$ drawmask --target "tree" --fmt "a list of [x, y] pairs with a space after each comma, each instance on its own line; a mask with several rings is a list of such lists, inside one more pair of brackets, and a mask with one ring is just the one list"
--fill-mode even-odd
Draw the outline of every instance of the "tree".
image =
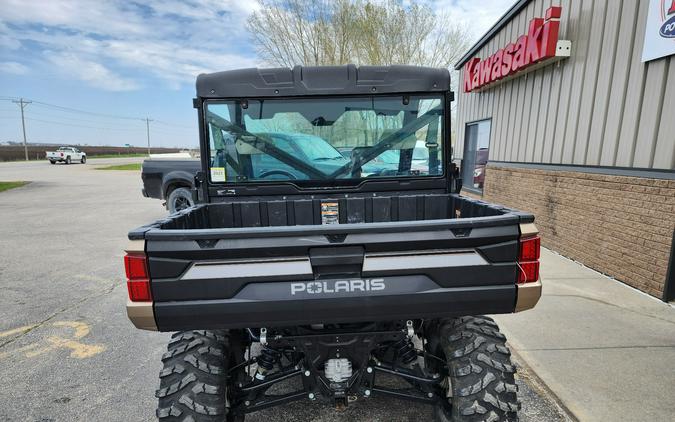
[[[448, 68], [458, 60], [471, 44], [471, 33], [466, 27], [454, 22], [448, 16], [435, 14], [428, 6], [415, 4], [408, 6], [397, 0], [259, 0], [261, 8], [250, 16], [247, 23], [247, 29], [251, 34], [259, 56], [268, 65], [281, 67], [353, 64], [362, 65], [381, 65], [404, 64]], [[453, 72], [451, 82], [455, 91], [457, 84], [457, 72]], [[366, 145], [373, 140], [366, 139]], [[365, 114], [361, 118], [369, 120]], [[456, 109], [453, 103], [452, 112]]]
[[337, 65], [349, 63], [360, 65], [378, 65], [407, 64], [437, 67], [449, 67], [469, 48], [471, 37], [467, 28], [453, 22], [445, 16], [436, 15], [428, 6], [415, 4], [407, 6], [396, 0], [381, 2], [370, 0], [260, 0], [261, 9], [253, 13], [247, 23], [247, 29], [251, 33], [259, 55], [268, 65], [291, 67], [298, 65]]
[[259, 56], [269, 65], [291, 67], [298, 65], [316, 65], [345, 64], [353, 61], [353, 30], [355, 23], [352, 16], [353, 6], [348, 0], [331, 1], [321, 0], [314, 1], [304, 0], [260, 0], [261, 9], [251, 15], [247, 23], [247, 28], [253, 38]]

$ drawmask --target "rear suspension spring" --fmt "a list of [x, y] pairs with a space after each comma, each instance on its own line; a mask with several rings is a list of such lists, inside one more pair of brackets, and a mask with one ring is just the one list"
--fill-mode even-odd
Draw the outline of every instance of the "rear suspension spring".
[[265, 346], [263, 346], [257, 359], [258, 369], [255, 377], [260, 380], [264, 379], [267, 373], [273, 369], [276, 363], [280, 362], [281, 356], [280, 352], [272, 348]]

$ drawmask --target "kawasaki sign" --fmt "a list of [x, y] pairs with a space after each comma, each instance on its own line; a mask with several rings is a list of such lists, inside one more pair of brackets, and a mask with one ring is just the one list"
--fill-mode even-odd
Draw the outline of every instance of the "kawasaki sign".
[[464, 92], [480, 91], [485, 88], [496, 83], [535, 69], [556, 59], [570, 56], [570, 41], [558, 41], [561, 11], [562, 7], [551, 7], [546, 10], [545, 18], [535, 18], [530, 21], [528, 33], [520, 36], [516, 41], [507, 45], [492, 55], [484, 59], [474, 58], [468, 61], [464, 67], [464, 73], [463, 86]]

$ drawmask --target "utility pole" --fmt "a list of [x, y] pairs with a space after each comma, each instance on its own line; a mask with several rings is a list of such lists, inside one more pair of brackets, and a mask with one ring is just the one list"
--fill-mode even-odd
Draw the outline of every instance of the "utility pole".
[[28, 155], [26, 135], [25, 122], [24, 113], [24, 109], [27, 105], [31, 103], [31, 101], [27, 101], [22, 98], [21, 97], [19, 101], [13, 100], [12, 102], [20, 105], [21, 111], [22, 124], [23, 136], [23, 140], [25, 156], [25, 161], [29, 161]]
[[146, 120], [146, 124], [147, 142], [148, 152], [148, 156], [150, 156], [150, 130], [149, 123], [153, 120], [146, 117], [145, 122]]

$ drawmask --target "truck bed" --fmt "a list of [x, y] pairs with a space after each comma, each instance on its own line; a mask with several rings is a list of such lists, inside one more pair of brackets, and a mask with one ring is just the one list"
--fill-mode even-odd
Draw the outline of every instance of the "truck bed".
[[[164, 231], [177, 230], [196, 230], [230, 228], [274, 227], [320, 225], [325, 229], [331, 225], [322, 225], [321, 204], [327, 202], [337, 203], [340, 211], [339, 221], [341, 229], [345, 228], [344, 224], [375, 223], [387, 222], [442, 220], [509, 215], [516, 211], [501, 206], [453, 194], [413, 194], [400, 195], [353, 197], [336, 199], [328, 198], [315, 198], [231, 201], [231, 202], [203, 204], [174, 216], [156, 222], [147, 227]], [[518, 213], [519, 216], [533, 218], [530, 214]], [[133, 232], [146, 230], [142, 229]]]
[[145, 197], [161, 199], [167, 199], [167, 192], [173, 187], [181, 186], [192, 187], [195, 174], [201, 169], [201, 163], [199, 159], [159, 159], [155, 158], [143, 160], [141, 176], [143, 183], [143, 188], [142, 192]]
[[[270, 320], [279, 326], [310, 324], [458, 316], [475, 313], [509, 313], [515, 310], [518, 245], [522, 225], [534, 222], [533, 215], [453, 194], [424, 193], [412, 194], [349, 197], [248, 200], [203, 204], [130, 232], [130, 240], [143, 240], [151, 279], [154, 317], [159, 330], [168, 331], [197, 328], [235, 328], [269, 326]], [[322, 224], [322, 201], [338, 203], [340, 224]]]

